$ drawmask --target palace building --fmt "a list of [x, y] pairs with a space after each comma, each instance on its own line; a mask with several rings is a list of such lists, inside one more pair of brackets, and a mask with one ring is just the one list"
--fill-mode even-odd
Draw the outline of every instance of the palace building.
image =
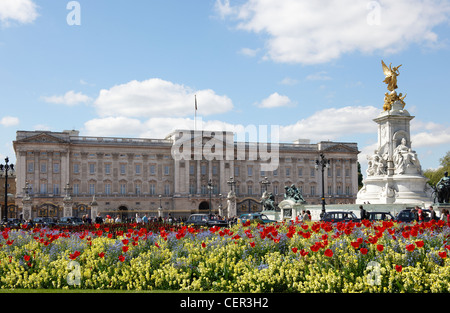
[[[193, 213], [208, 212], [223, 214], [223, 209], [227, 207], [227, 195], [231, 187], [236, 192], [237, 213], [261, 211], [260, 197], [264, 189], [274, 194], [277, 203], [283, 200], [285, 186], [295, 185], [302, 193], [308, 204], [321, 204], [322, 188], [322, 171], [316, 169], [315, 163], [323, 153], [331, 165], [325, 169], [323, 183], [327, 204], [342, 203], [354, 203], [358, 190], [357, 144], [325, 141], [313, 144], [306, 140], [276, 144], [238, 141], [233, 132], [220, 131], [214, 132], [208, 131], [176, 130], [163, 139], [96, 137], [80, 136], [77, 130], [59, 132], [43, 131], [17, 131], [16, 139], [13, 143], [16, 155], [16, 212], [7, 217], [22, 217], [23, 206], [28, 202], [31, 208], [27, 218], [93, 215], [92, 207], [102, 215], [129, 217], [140, 215], [186, 217]], [[263, 155], [263, 147], [270, 147], [271, 152]], [[271, 157], [272, 167], [268, 166], [267, 154]]]

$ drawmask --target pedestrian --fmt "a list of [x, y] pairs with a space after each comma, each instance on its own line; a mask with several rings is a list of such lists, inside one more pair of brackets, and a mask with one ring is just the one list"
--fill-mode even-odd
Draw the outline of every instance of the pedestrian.
[[308, 218], [308, 220], [311, 220], [311, 212], [308, 210], [306, 210], [306, 214]]
[[433, 206], [430, 205], [429, 207], [430, 213], [430, 221], [432, 220], [436, 220], [436, 212], [434, 210]]
[[148, 217], [146, 215], [145, 213], [142, 219], [143, 223], [146, 224], [148, 223]]
[[135, 222], [137, 223], [141, 223], [142, 221], [142, 220], [138, 214], [137, 212], [136, 215]]
[[121, 220], [120, 215], [117, 215], [115, 221], [115, 223], [121, 223]]
[[90, 225], [92, 221], [90, 217], [89, 218], [89, 214], [86, 214], [85, 217], [85, 223], [89, 225]]
[[100, 214], [101, 213], [98, 213], [95, 219], [95, 223], [99, 224], [103, 223], [103, 220]]
[[360, 212], [360, 216], [361, 220], [366, 219], [367, 219], [367, 213], [365, 209], [364, 209], [362, 205], [359, 206]]

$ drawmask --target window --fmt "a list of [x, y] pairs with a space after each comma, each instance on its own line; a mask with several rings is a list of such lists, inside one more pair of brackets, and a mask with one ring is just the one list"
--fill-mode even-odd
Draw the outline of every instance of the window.
[[217, 170], [217, 166], [212, 166], [212, 173], [213, 175], [217, 175], [218, 174]]
[[206, 166], [205, 165], [201, 165], [201, 175], [206, 175]]
[[347, 168], [345, 170], [345, 176], [348, 177], [350, 176], [350, 170], [351, 169]]
[[94, 195], [95, 193], [95, 183], [90, 183], [89, 186], [89, 193], [90, 195]]
[[41, 173], [46, 173], [47, 171], [47, 164], [45, 163], [41, 163], [40, 169], [41, 167]]
[[95, 165], [94, 163], [90, 163], [89, 166], [89, 173], [91, 174], [95, 174]]
[[350, 186], [346, 186], [345, 191], [346, 195], [350, 195], [351, 194], [350, 190]]
[[194, 165], [190, 165], [189, 167], [189, 171], [190, 175], [194, 175], [195, 168]]
[[301, 177], [303, 176], [303, 169], [304, 168], [300, 167], [298, 169], [298, 176]]
[[315, 177], [315, 170], [316, 172], [315, 168], [311, 168], [310, 171], [310, 175], [311, 177]]
[[111, 164], [107, 164], [109, 163], [105, 164], [105, 174], [111, 174]]
[[253, 172], [253, 167], [251, 166], [249, 166], [247, 167], [248, 173], [247, 172], [248, 176], [252, 176]]
[[135, 167], [135, 169], [136, 175], [140, 175], [141, 173], [141, 166], [140, 164], [136, 164]]
[[105, 186], [105, 194], [107, 195], [111, 195], [111, 185], [110, 183], [106, 183]]
[[191, 184], [189, 187], [189, 193], [192, 194], [196, 194], [196, 189], [195, 185]]
[[341, 170], [342, 169], [338, 168], [336, 170], [336, 175], [337, 177], [341, 177]]
[[261, 170], [260, 172], [260, 176], [264, 177], [265, 175], [265, 171]]
[[201, 194], [207, 194], [207, 190], [208, 190], [206, 185], [202, 185], [201, 188]]
[[156, 173], [156, 166], [154, 165], [150, 165], [150, 173], [151, 175], [155, 175]]
[[59, 184], [54, 184], [53, 187], [53, 194], [55, 195], [59, 195], [60, 193], [60, 188]]
[[274, 194], [277, 195], [278, 193], [278, 185], [274, 185], [273, 188]]
[[60, 169], [60, 164], [58, 163], [54, 163], [53, 166], [53, 172], [55, 173], [59, 173]]
[[40, 184], [40, 194], [47, 194], [47, 184], [48, 183], [44, 182]]
[[141, 193], [141, 184], [139, 183], [138, 182], [135, 186], [135, 191], [136, 195], [140, 195]]
[[155, 195], [156, 193], [156, 188], [155, 184], [150, 184], [150, 193], [151, 195]]
[[315, 187], [317, 186], [312, 185], [314, 186], [310, 186], [310, 194], [313, 196], [315, 196], [316, 192], [316, 188]]
[[342, 187], [343, 186], [339, 185], [337, 187], [337, 194], [340, 195], [342, 194]]
[[164, 166], [164, 175], [170, 175], [170, 167], [168, 166]]
[[125, 183], [121, 183], [120, 186], [120, 193], [121, 195], [125, 195], [126, 193], [126, 185]]
[[79, 195], [79, 185], [78, 183], [74, 183], [73, 186], [73, 194], [75, 195]]
[[74, 174], [78, 174], [80, 172], [79, 169], [79, 164], [77, 163], [76, 162], [73, 166], [73, 170]]
[[332, 186], [330, 185], [328, 185], [327, 190], [328, 195], [332, 195]]
[[166, 195], [170, 195], [170, 184], [165, 184], [164, 189], [164, 194]]
[[239, 175], [239, 166], [235, 166], [234, 171], [235, 177], [238, 177]]
[[290, 167], [286, 167], [286, 176], [290, 176], [290, 172], [291, 168]]
[[277, 169], [273, 171], [273, 176], [278, 176], [278, 169]]
[[248, 194], [251, 195], [253, 194], [253, 186], [252, 185], [248, 185]]
[[28, 165], [27, 170], [29, 173], [34, 171], [34, 162], [29, 162]]
[[126, 173], [126, 164], [120, 164], [120, 173], [121, 175], [125, 175]]

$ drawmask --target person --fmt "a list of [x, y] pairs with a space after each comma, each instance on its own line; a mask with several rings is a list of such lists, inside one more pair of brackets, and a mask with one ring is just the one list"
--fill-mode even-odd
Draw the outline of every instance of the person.
[[306, 210], [306, 214], [308, 218], [308, 220], [311, 220], [311, 212], [308, 210]]
[[433, 206], [430, 205], [429, 207], [430, 213], [430, 220], [436, 220], [436, 212], [434, 210]]
[[117, 215], [115, 221], [115, 223], [121, 223], [121, 220], [120, 215]]
[[148, 222], [148, 217], [146, 215], [145, 213], [142, 219], [143, 223], [147, 224]]
[[101, 213], [98, 213], [95, 219], [95, 223], [99, 224], [103, 223], [103, 220], [100, 214]]
[[137, 212], [136, 215], [135, 222], [137, 223], [141, 223], [142, 221], [142, 220], [138, 214]]
[[367, 213], [365, 209], [364, 209], [362, 205], [359, 206], [360, 212], [360, 216], [361, 220], [366, 219], [367, 219]]
[[85, 217], [85, 223], [89, 225], [89, 223], [90, 225], [92, 221], [90, 217], [89, 218], [89, 214], [86, 214]]
[[306, 210], [302, 210], [302, 221], [306, 221], [305, 222], [310, 220], [310, 216], [307, 214]]
[[445, 208], [442, 212], [441, 217], [440, 219], [445, 222], [448, 222], [448, 214], [449, 214], [447, 210]]

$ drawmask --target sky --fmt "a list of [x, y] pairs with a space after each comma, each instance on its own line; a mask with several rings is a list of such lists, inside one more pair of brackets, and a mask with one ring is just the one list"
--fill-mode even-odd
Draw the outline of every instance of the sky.
[[[368, 157], [377, 148], [377, 125], [373, 120], [382, 112], [386, 87], [381, 61], [394, 66], [401, 65], [397, 91], [407, 95], [405, 109], [415, 117], [411, 122], [412, 147], [417, 153], [423, 169], [439, 167], [439, 159], [449, 151], [450, 137], [449, 109], [450, 1], [440, 0], [338, 0], [132, 0], [0, 0], [0, 164], [6, 156], [15, 163], [14, 141], [18, 130], [38, 130], [59, 131], [75, 129], [83, 136], [163, 138], [175, 129], [192, 129], [197, 119], [197, 128], [212, 130], [237, 130], [252, 126], [279, 126], [280, 142], [291, 142], [297, 139], [308, 139], [313, 143], [325, 140], [357, 143], [360, 151], [359, 160], [364, 170]], [[195, 96], [198, 109], [195, 116]]]

